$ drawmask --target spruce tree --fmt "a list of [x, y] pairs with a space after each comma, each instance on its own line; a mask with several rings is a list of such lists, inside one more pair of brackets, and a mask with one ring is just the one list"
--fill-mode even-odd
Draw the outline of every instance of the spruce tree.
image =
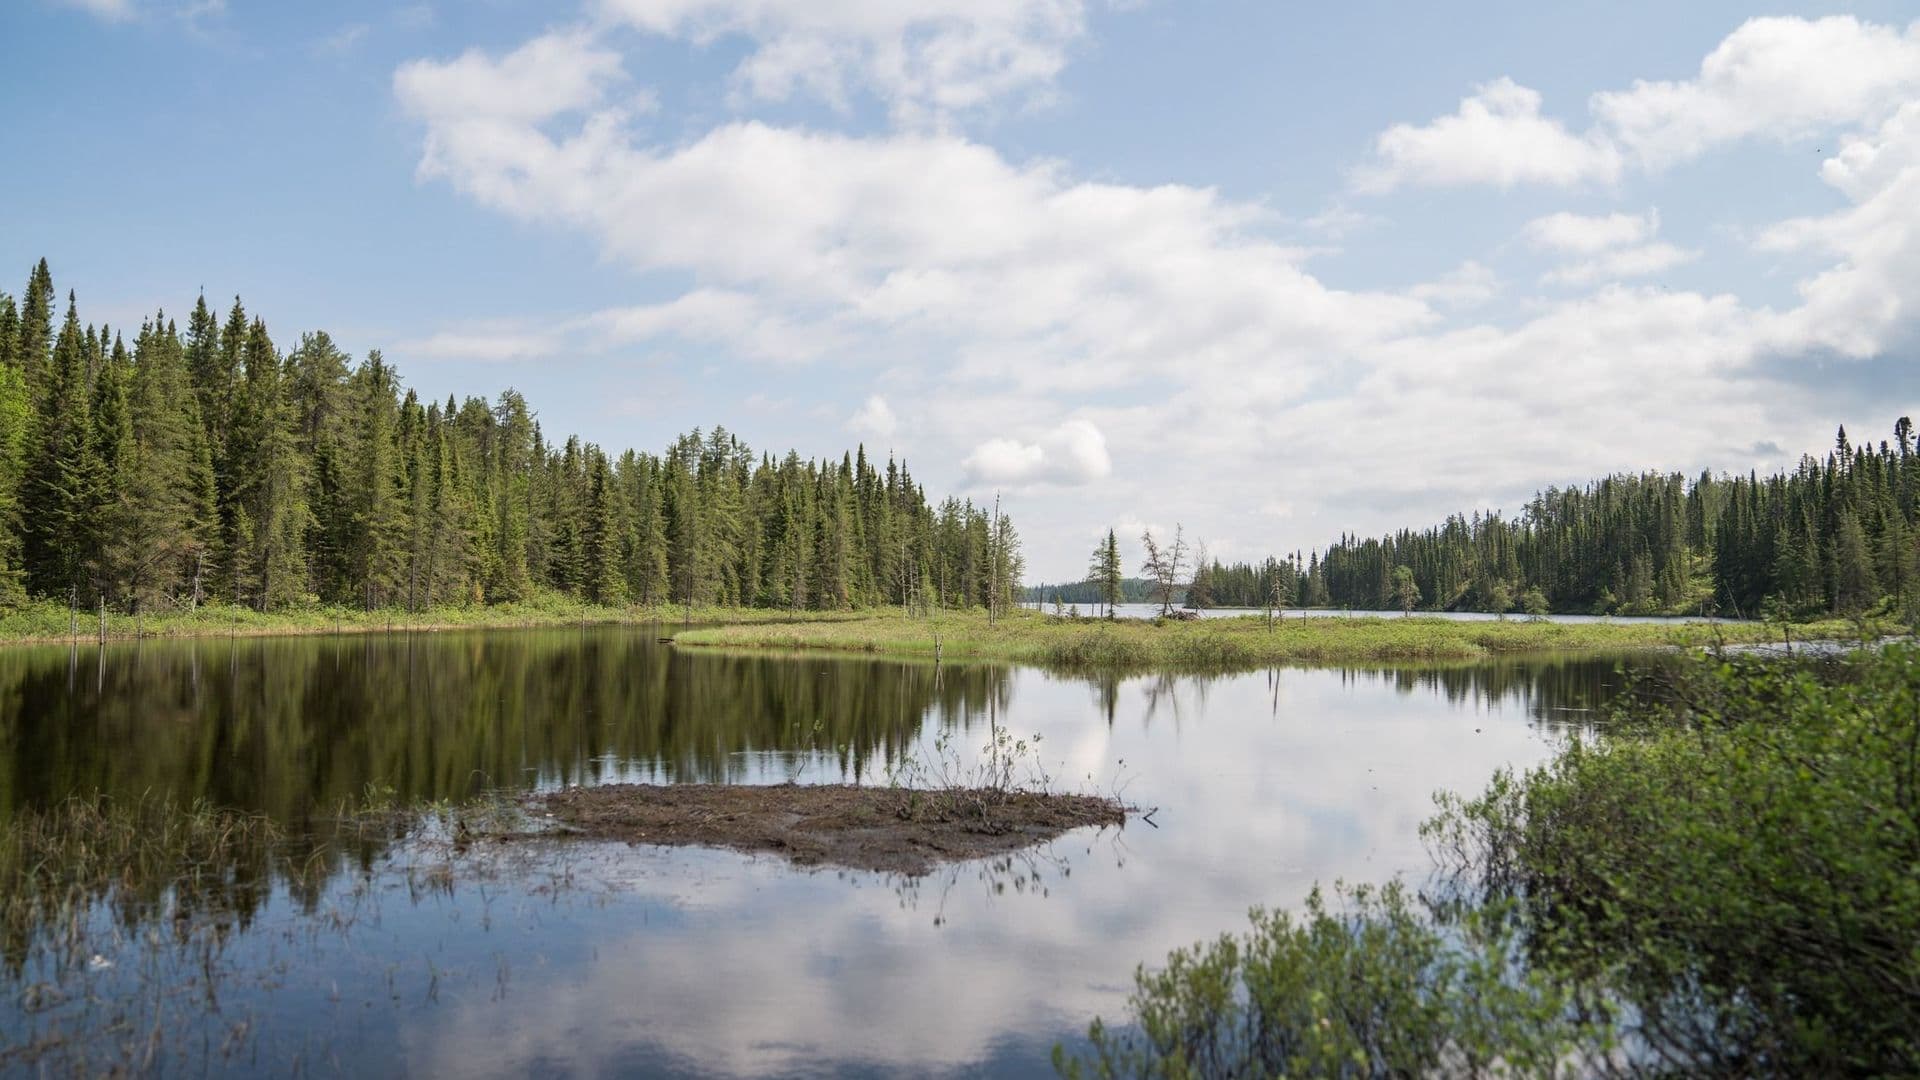
[[56, 340], [46, 375], [43, 403], [36, 414], [22, 512], [25, 520], [26, 560], [30, 586], [36, 594], [91, 602], [94, 595], [91, 573], [97, 562], [100, 511], [106, 496], [105, 476], [97, 455], [93, 418], [92, 386], [89, 381], [89, 336], [80, 327], [75, 299], [70, 295], [66, 320]]
[[582, 540], [582, 567], [584, 597], [594, 605], [613, 606], [622, 603], [624, 591], [621, 580], [615, 507], [616, 494], [605, 454], [594, 447], [589, 449], [589, 486], [584, 512], [585, 519]]

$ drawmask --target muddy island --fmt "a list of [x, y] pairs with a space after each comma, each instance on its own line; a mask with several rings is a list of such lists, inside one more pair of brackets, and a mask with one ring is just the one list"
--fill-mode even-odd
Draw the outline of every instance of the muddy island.
[[919, 876], [941, 864], [1016, 852], [1083, 827], [1123, 826], [1130, 810], [1116, 799], [1092, 795], [962, 788], [936, 790], [842, 785], [647, 785], [623, 784], [568, 789], [528, 799], [529, 810], [550, 816], [556, 832], [587, 838], [643, 844], [721, 847], [744, 852], [777, 854], [800, 866], [826, 865]]

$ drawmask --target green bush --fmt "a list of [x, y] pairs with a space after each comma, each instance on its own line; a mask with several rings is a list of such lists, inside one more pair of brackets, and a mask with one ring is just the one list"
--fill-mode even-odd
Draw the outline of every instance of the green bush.
[[1433, 828], [1494, 897], [1524, 899], [1535, 957], [1567, 978], [1605, 981], [1638, 1012], [1633, 1033], [1655, 1055], [1691, 1072], [1824, 1074], [1912, 1072], [1920, 1068], [1920, 685], [1920, 649], [1898, 646], [1852, 659], [1788, 663], [1755, 660], [1685, 669], [1642, 694], [1611, 737], [1575, 742], [1549, 766], [1515, 781], [1503, 779], [1479, 800], [1454, 804]]
[[1843, 659], [1695, 661], [1640, 687], [1600, 736], [1572, 741], [1549, 766], [1518, 776], [1503, 772], [1474, 800], [1446, 796], [1423, 831], [1445, 871], [1437, 897], [1415, 906], [1399, 886], [1355, 893], [1348, 911], [1331, 913], [1315, 891], [1300, 919], [1256, 912], [1251, 933], [1175, 953], [1163, 969], [1138, 973], [1130, 1024], [1092, 1027], [1090, 1052], [1075, 1060], [1056, 1048], [1056, 1067], [1069, 1076], [1471, 1075], [1614, 1071], [1680, 1075], [1912, 1075], [1920, 1072], [1920, 647], [1900, 645]]
[[1438, 1072], [1455, 1075], [1553, 1075], [1606, 1052], [1606, 1029], [1585, 1019], [1569, 990], [1519, 968], [1515, 922], [1488, 908], [1469, 911], [1445, 927], [1429, 917], [1396, 883], [1376, 891], [1362, 887], [1344, 896], [1345, 910], [1329, 910], [1317, 888], [1308, 898], [1303, 915], [1255, 910], [1249, 933], [1174, 952], [1161, 970], [1138, 972], [1132, 1003], [1136, 1022], [1116, 1029], [1093, 1023], [1090, 1054], [1078, 1060], [1055, 1048], [1055, 1066], [1069, 1077], [1413, 1076]]

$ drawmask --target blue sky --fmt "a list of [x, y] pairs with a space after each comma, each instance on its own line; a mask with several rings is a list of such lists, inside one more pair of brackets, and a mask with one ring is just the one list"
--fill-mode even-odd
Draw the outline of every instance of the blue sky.
[[1723, 4], [1286, 5], [1225, 0], [640, 0], [294, 5], [228, 0], [23, 0], [0, 9], [0, 82], [9, 150], [0, 183], [0, 284], [12, 292], [42, 254], [91, 319], [135, 326], [143, 314], [241, 294], [284, 346], [323, 328], [356, 354], [378, 347], [423, 394], [526, 392], [549, 431], [655, 450], [679, 430], [722, 423], [759, 447], [832, 455], [856, 441], [904, 456], [933, 493], [1010, 498], [1036, 579], [1076, 576], [1099, 533], [1181, 524], [1228, 559], [1315, 546], [1342, 532], [1425, 524], [1454, 509], [1516, 508], [1533, 489], [1629, 468], [1763, 470], [1827, 445], [1836, 422], [1875, 438], [1920, 403], [1920, 367], [1911, 360], [1920, 282], [1920, 23], [1900, 4], [1801, 5], [1765, 15]]

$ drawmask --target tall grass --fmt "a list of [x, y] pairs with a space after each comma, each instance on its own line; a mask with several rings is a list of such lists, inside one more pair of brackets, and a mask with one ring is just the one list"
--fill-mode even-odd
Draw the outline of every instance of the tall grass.
[[[580, 624], [693, 624], [816, 621], [855, 617], [849, 612], [800, 612], [708, 606], [595, 606], [550, 592], [522, 602], [487, 605], [446, 605], [418, 610], [391, 608], [370, 610], [321, 604], [265, 613], [234, 605], [210, 604], [137, 616], [111, 609], [105, 615], [105, 632], [108, 639], [174, 638], [546, 627]], [[71, 611], [60, 602], [40, 600], [0, 609], [0, 644], [98, 640], [102, 627], [99, 609]]]
[[[1781, 627], [1755, 623], [1562, 623], [1535, 620], [1459, 621], [1435, 618], [1325, 617], [1283, 619], [1271, 627], [1260, 617], [1161, 622], [1063, 618], [1023, 610], [990, 622], [982, 612], [943, 612], [932, 618], [910, 618], [896, 609], [832, 622], [720, 626], [687, 630], [673, 636], [679, 646], [824, 650], [912, 657], [1022, 661], [1070, 669], [1139, 669], [1218, 670], [1286, 662], [1461, 661], [1506, 654], [1576, 651], [1603, 652], [1629, 649], [1776, 642], [1783, 636]], [[1854, 624], [1837, 621], [1792, 628], [1795, 638], [1852, 636], [1860, 631]]]

